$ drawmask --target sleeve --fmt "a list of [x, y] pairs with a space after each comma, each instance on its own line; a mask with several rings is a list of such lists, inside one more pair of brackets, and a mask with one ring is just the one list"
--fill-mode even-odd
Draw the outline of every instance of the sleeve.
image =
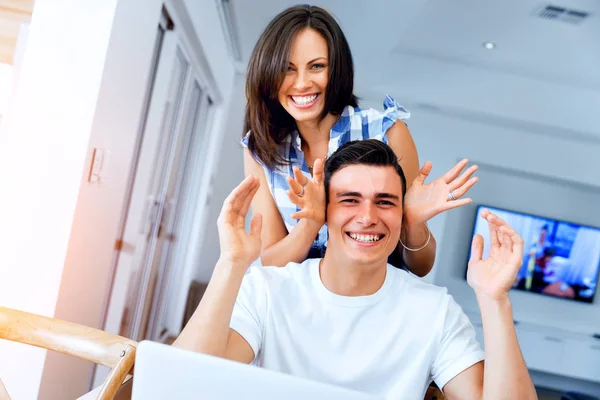
[[230, 328], [234, 330], [242, 336], [248, 343], [256, 356], [262, 348], [264, 327], [267, 307], [266, 283], [260, 267], [251, 267], [244, 278], [234, 307], [230, 323]]
[[248, 143], [250, 135], [250, 131], [246, 133], [240, 142], [240, 143], [244, 148], [248, 148]]
[[[393, 124], [399, 119], [403, 121], [407, 121], [410, 117], [411, 113], [407, 110], [390, 96], [386, 94], [383, 104], [384, 109], [382, 123], [382, 132], [386, 133]], [[387, 144], [387, 137], [385, 141]]]
[[448, 302], [445, 319], [443, 326], [443, 331], [437, 354], [434, 360], [431, 371], [432, 378], [441, 389], [453, 378], [469, 367], [484, 359], [484, 353], [476, 339], [476, 334], [473, 326], [466, 315], [450, 295], [447, 295]]

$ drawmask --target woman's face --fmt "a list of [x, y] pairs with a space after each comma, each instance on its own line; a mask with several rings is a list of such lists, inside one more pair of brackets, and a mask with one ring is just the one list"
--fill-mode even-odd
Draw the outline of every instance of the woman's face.
[[329, 72], [328, 45], [324, 38], [314, 29], [307, 28], [299, 32], [292, 44], [291, 48], [289, 65], [283, 82], [279, 91], [278, 98], [285, 110], [298, 122], [305, 122], [318, 120], [325, 103], [325, 95], [328, 82]]

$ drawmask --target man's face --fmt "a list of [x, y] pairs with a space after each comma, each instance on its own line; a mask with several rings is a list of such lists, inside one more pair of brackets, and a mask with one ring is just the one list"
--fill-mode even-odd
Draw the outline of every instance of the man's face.
[[399, 176], [393, 167], [379, 167], [363, 165], [352, 165], [343, 168], [332, 175], [329, 185], [329, 203], [327, 209], [327, 221], [329, 232], [328, 249], [347, 257], [349, 261], [368, 265], [380, 262], [387, 262], [387, 258], [394, 250], [398, 244], [402, 223], [402, 183]]

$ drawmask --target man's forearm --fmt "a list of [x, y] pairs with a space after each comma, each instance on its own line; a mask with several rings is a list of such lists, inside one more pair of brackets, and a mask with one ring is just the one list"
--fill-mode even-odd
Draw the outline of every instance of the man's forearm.
[[481, 313], [483, 326], [485, 347], [484, 392], [483, 399], [537, 399], [536, 392], [525, 363], [517, 339], [514, 324], [511, 303], [508, 295], [500, 299], [491, 299], [484, 296], [477, 297]]
[[173, 344], [176, 347], [221, 357], [225, 356], [232, 314], [245, 272], [246, 268], [235, 265], [229, 261], [219, 260], [216, 265], [211, 279], [199, 305], [184, 329]]

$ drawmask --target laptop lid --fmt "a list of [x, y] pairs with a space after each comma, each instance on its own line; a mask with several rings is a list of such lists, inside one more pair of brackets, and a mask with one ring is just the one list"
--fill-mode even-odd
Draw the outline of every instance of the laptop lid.
[[132, 394], [132, 400], [162, 400], [166, 399], [191, 400], [203, 399], [220, 400], [256, 399], [265, 400], [274, 399], [303, 400], [307, 399], [314, 400], [320, 399], [337, 400], [376, 400], [378, 397], [327, 384], [307, 380], [249, 365], [180, 349], [166, 345], [148, 341], [142, 341], [137, 348]]

